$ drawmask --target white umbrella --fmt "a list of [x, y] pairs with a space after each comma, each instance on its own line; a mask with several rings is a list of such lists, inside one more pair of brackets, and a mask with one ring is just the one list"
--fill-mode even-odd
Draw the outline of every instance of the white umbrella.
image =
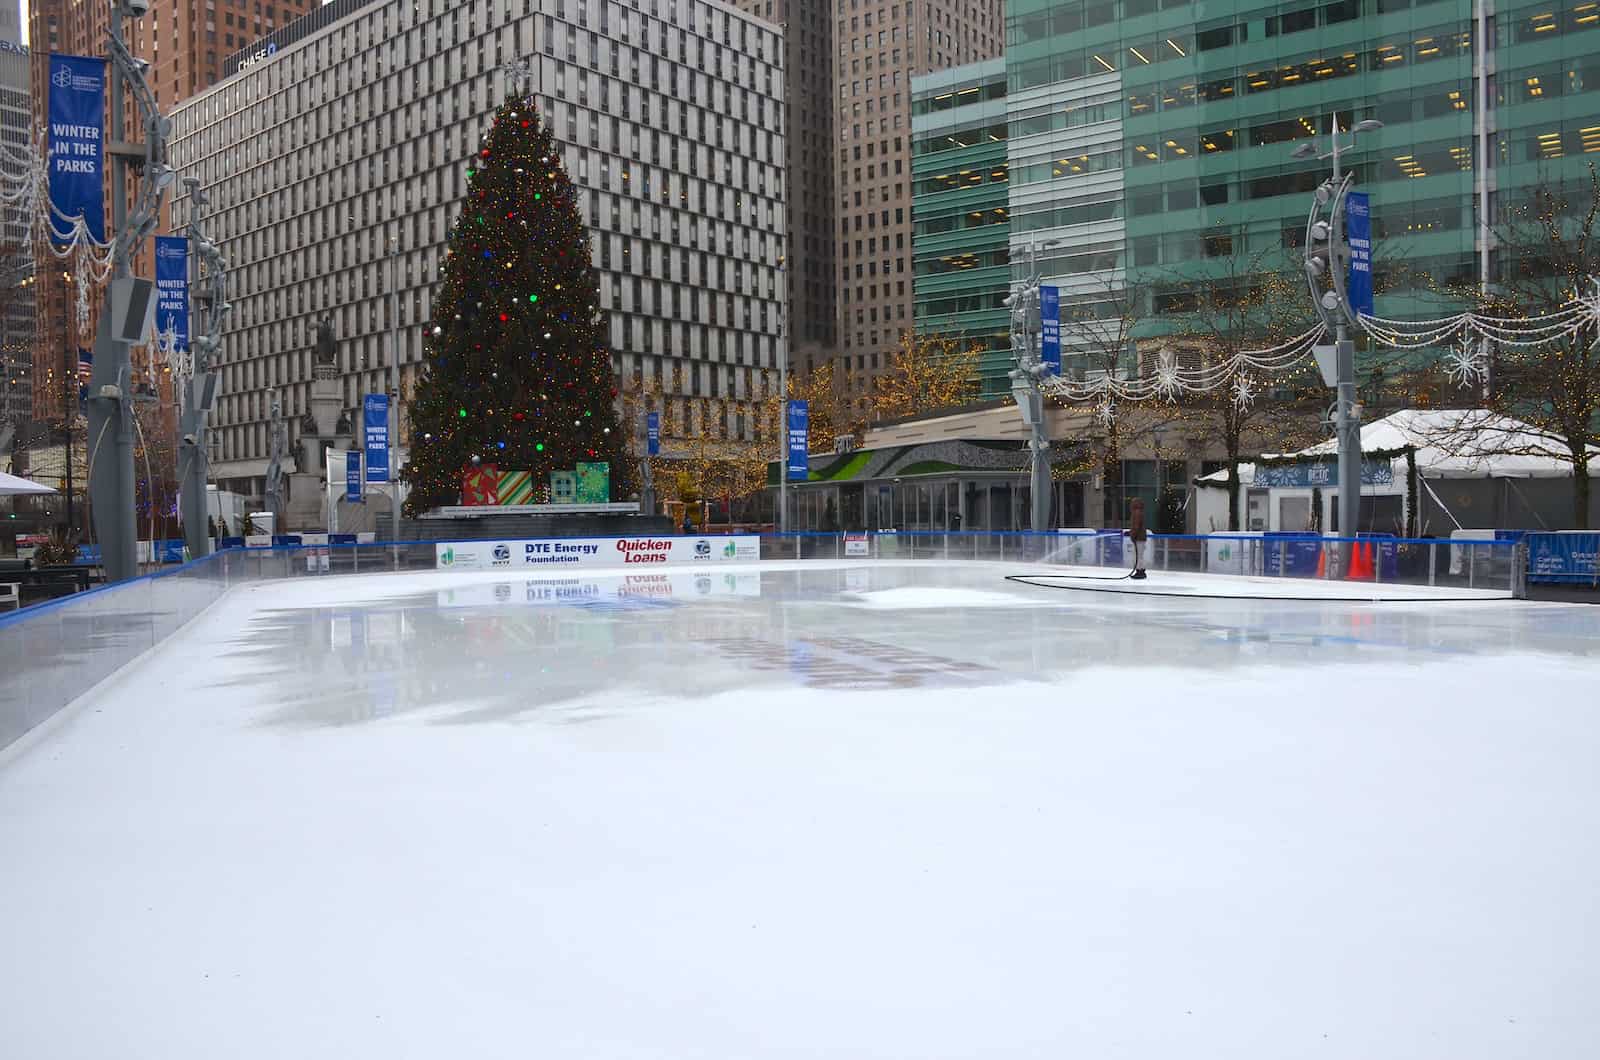
[[0, 472], [0, 496], [21, 495], [38, 495], [55, 494], [58, 490], [26, 479]]

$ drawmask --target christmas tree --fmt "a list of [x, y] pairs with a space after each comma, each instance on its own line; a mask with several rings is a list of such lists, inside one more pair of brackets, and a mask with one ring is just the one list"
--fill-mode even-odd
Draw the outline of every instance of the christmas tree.
[[617, 391], [588, 243], [571, 182], [550, 133], [544, 128], [531, 96], [514, 96], [501, 106], [468, 169], [467, 200], [452, 230], [426, 341], [427, 362], [410, 405], [413, 448], [404, 474], [412, 489], [405, 508], [408, 515], [459, 502], [464, 476], [488, 468], [531, 473], [534, 501], [547, 500], [551, 471], [573, 470], [578, 463], [610, 463], [612, 498], [628, 496], [634, 477], [614, 405]]

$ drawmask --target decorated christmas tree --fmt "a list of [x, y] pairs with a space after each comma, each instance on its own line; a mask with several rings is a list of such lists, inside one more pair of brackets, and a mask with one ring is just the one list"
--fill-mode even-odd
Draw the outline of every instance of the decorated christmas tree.
[[626, 497], [633, 486], [626, 439], [613, 406], [617, 392], [587, 239], [571, 181], [531, 98], [520, 94], [502, 104], [469, 167], [466, 201], [451, 233], [426, 341], [427, 364], [409, 406], [412, 448], [405, 475], [412, 488], [406, 507], [409, 516], [466, 498], [482, 502], [499, 481], [517, 493], [513, 500], [547, 501], [552, 471], [576, 471], [578, 464], [610, 464], [610, 498]]

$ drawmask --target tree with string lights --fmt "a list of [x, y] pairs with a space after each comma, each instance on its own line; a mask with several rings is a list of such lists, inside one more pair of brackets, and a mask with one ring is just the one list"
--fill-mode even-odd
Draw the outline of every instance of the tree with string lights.
[[[1275, 346], [1305, 328], [1304, 279], [1293, 273], [1279, 251], [1233, 251], [1206, 261], [1203, 271], [1172, 272], [1157, 293], [1177, 329], [1155, 343], [1154, 371], [1160, 400], [1176, 404], [1199, 436], [1221, 442], [1227, 478], [1229, 532], [1242, 529], [1240, 464], [1249, 450], [1288, 452], [1315, 441], [1316, 412], [1322, 410], [1314, 376], [1304, 364], [1271, 375], [1255, 372], [1242, 362], [1241, 353]], [[1204, 371], [1214, 384], [1207, 390], [1182, 393], [1177, 382], [1184, 366]], [[1293, 400], [1276, 395], [1283, 390], [1297, 395]]]
[[[1590, 470], [1600, 438], [1600, 343], [1593, 328], [1563, 327], [1548, 338], [1531, 337], [1501, 344], [1492, 363], [1475, 342], [1466, 342], [1452, 357], [1451, 376], [1465, 387], [1482, 383], [1490, 410], [1533, 426], [1536, 439], [1531, 442], [1522, 426], [1495, 431], [1485, 427], [1479, 442], [1482, 451], [1521, 455], [1553, 456], [1570, 464], [1573, 472], [1573, 528], [1591, 527]], [[1507, 206], [1497, 228], [1499, 275], [1482, 302], [1486, 311], [1507, 316], [1549, 320], [1579, 300], [1593, 303], [1600, 299], [1595, 277], [1600, 276], [1600, 177], [1591, 163], [1586, 182], [1542, 183], [1524, 199]]]
[[468, 187], [462, 210], [451, 231], [426, 344], [426, 362], [410, 408], [413, 449], [403, 475], [412, 487], [405, 511], [411, 516], [458, 500], [465, 475], [485, 467], [531, 472], [534, 501], [548, 500], [550, 473], [584, 463], [609, 463], [612, 498], [629, 496], [636, 475], [615, 406], [617, 390], [586, 232], [572, 185], [549, 130], [543, 126], [531, 95], [516, 92], [499, 108], [468, 168]]

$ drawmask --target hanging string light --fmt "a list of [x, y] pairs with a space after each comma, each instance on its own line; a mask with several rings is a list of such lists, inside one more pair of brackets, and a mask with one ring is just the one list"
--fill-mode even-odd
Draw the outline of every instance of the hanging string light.
[[[1487, 377], [1487, 342], [1521, 349], [1565, 341], [1586, 332], [1600, 338], [1600, 280], [1590, 278], [1591, 291], [1575, 296], [1556, 311], [1531, 317], [1468, 311], [1434, 319], [1403, 320], [1366, 315], [1357, 318], [1361, 328], [1377, 345], [1394, 349], [1425, 349], [1453, 341], [1457, 346], [1444, 358], [1445, 373], [1462, 385]], [[1095, 403], [1097, 419], [1107, 426], [1114, 416], [1114, 401], [1176, 400], [1178, 394], [1211, 392], [1228, 387], [1234, 404], [1243, 412], [1257, 397], [1255, 386], [1244, 378], [1247, 370], [1263, 375], [1282, 373], [1299, 366], [1327, 336], [1327, 327], [1320, 325], [1263, 350], [1241, 351], [1197, 367], [1182, 367], [1170, 353], [1163, 351], [1153, 374], [1122, 378], [1108, 372], [1087, 380], [1049, 377], [1040, 384], [1046, 392], [1067, 403]]]

